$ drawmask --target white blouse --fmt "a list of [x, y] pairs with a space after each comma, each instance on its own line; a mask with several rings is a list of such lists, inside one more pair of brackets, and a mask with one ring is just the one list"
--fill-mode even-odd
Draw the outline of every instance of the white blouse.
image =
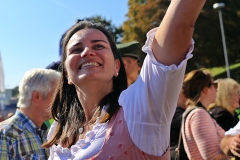
[[[137, 80], [125, 90], [121, 94], [119, 98], [119, 104], [123, 107], [125, 120], [131, 137], [136, 146], [146, 153], [156, 156], [162, 156], [168, 147], [170, 140], [170, 129], [171, 121], [177, 105], [177, 101], [182, 84], [188, 59], [192, 57], [192, 53], [194, 46], [194, 42], [193, 40], [185, 59], [178, 66], [174, 65], [166, 66], [158, 62], [155, 58], [152, 52], [151, 47], [157, 28], [155, 28], [147, 33], [147, 40], [142, 49], [147, 55]], [[104, 142], [104, 138], [106, 133], [107, 123], [104, 124], [96, 123], [92, 131], [88, 132], [85, 140], [78, 140], [76, 144], [72, 146], [70, 150], [62, 147], [60, 145], [56, 146], [53, 145], [50, 149], [50, 155], [49, 159], [81, 159], [88, 158], [96, 154], [101, 148]], [[55, 121], [51, 127], [49, 132], [48, 139], [51, 137], [56, 129], [57, 124]]]
[[232, 128], [225, 132], [225, 136], [234, 136], [238, 134], [240, 134], [240, 120], [235, 127], [234, 125], [234, 128]]

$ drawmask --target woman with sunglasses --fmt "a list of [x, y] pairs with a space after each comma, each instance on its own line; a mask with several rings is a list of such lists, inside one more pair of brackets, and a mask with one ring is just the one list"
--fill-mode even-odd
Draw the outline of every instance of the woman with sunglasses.
[[221, 151], [220, 146], [220, 142], [224, 135], [224, 131], [209, 114], [206, 109], [211, 103], [215, 102], [217, 89], [212, 76], [211, 76], [210, 72], [204, 69], [197, 69], [199, 70], [194, 70], [185, 75], [182, 89], [182, 93], [185, 97], [189, 99], [187, 103], [187, 107], [197, 107], [189, 113], [186, 118], [182, 128], [182, 135], [183, 139], [184, 147], [189, 159], [200, 160], [228, 159], [228, 157]]
[[208, 109], [209, 109], [209, 112], [212, 116], [222, 128], [226, 131], [227, 131], [231, 128], [232, 128], [237, 124], [239, 120], [236, 112], [235, 111], [239, 106], [239, 97], [240, 99], [239, 92], [240, 88], [239, 83], [234, 80], [230, 78], [225, 78], [223, 79], [219, 79], [216, 81], [218, 85], [218, 88], [216, 101], [215, 103], [210, 105]]

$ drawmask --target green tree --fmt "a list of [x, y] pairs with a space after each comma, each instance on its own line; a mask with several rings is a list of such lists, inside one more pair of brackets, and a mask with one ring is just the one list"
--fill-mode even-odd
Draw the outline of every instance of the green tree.
[[[225, 66], [225, 61], [223, 51], [221, 33], [219, 20], [218, 11], [213, 9], [213, 4], [218, 2], [217, 0], [208, 0], [205, 5], [196, 23], [193, 37], [196, 43], [195, 44], [194, 57], [190, 59], [188, 63], [187, 72], [193, 69], [202, 67], [209, 68], [216, 66]], [[128, 19], [124, 22], [123, 27], [124, 33], [122, 42], [126, 42], [136, 40], [140, 42], [141, 46], [143, 45], [146, 39], [146, 34], [150, 29], [159, 25], [162, 19], [165, 14], [170, 2], [166, 0], [129, 0], [128, 2], [129, 10], [127, 14]], [[239, 43], [240, 39], [240, 1], [236, 0], [221, 0], [220, 2], [224, 2], [226, 7], [222, 9], [222, 14], [225, 32], [226, 41], [228, 54], [229, 64], [232, 64], [240, 61], [240, 47]], [[145, 57], [145, 54], [141, 55]]]
[[162, 19], [165, 14], [167, 7], [168, 6], [170, 2], [166, 0], [147, 0], [149, 1], [143, 0], [129, 0], [128, 3], [129, 9], [127, 15], [126, 15], [128, 19], [124, 22], [123, 27], [124, 33], [122, 42], [127, 42], [131, 41], [136, 40], [140, 42], [140, 46], [139, 51], [141, 55], [142, 60], [145, 56], [146, 55], [141, 52], [141, 46], [143, 46], [145, 42], [146, 38], [146, 33], [151, 29], [155, 27], [158, 27]]
[[107, 29], [108, 30], [110, 31], [114, 38], [116, 42], [116, 43], [120, 43], [122, 39], [123, 33], [123, 31], [122, 26], [120, 26], [118, 27], [111, 23], [113, 22], [110, 20], [105, 20], [107, 19], [98, 15], [96, 16], [92, 16], [88, 18], [85, 19], [88, 20], [95, 22], [95, 23], [100, 22], [104, 24]]
[[[215, 0], [208, 0], [205, 5], [199, 17], [195, 26], [195, 32], [193, 37], [196, 43], [195, 44], [194, 57], [189, 61], [188, 66], [188, 70], [191, 70], [200, 67], [210, 68], [216, 66], [225, 66], [225, 60], [224, 56], [222, 38], [220, 26], [218, 10], [213, 10], [213, 4], [219, 2]], [[240, 7], [240, 1], [234, 0], [222, 0], [225, 4], [225, 8], [221, 9], [225, 35], [225, 39], [227, 48], [229, 64], [233, 64], [240, 61], [240, 47], [239, 43], [240, 37], [240, 19], [239, 15]], [[222, 75], [225, 77], [227, 75]]]

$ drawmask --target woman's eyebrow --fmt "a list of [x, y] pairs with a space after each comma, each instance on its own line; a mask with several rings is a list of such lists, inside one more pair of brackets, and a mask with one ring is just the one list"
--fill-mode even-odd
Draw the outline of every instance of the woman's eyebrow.
[[94, 43], [99, 42], [101, 42], [108, 43], [104, 40], [100, 40], [96, 39], [98, 40], [92, 40], [90, 41]]
[[82, 42], [78, 42], [72, 45], [73, 46], [77, 46], [82, 44]]
[[[70, 49], [77, 46], [82, 45], [82, 42], [77, 42], [71, 46]], [[101, 40], [95, 39], [97, 40], [91, 40], [92, 43], [102, 42], [107, 43], [105, 40]]]

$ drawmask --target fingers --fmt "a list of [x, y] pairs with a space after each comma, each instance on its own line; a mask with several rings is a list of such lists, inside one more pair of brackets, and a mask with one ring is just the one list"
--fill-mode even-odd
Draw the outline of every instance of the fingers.
[[236, 137], [235, 135], [230, 144], [230, 150], [232, 154], [238, 157], [240, 157], [240, 135], [236, 135]]

